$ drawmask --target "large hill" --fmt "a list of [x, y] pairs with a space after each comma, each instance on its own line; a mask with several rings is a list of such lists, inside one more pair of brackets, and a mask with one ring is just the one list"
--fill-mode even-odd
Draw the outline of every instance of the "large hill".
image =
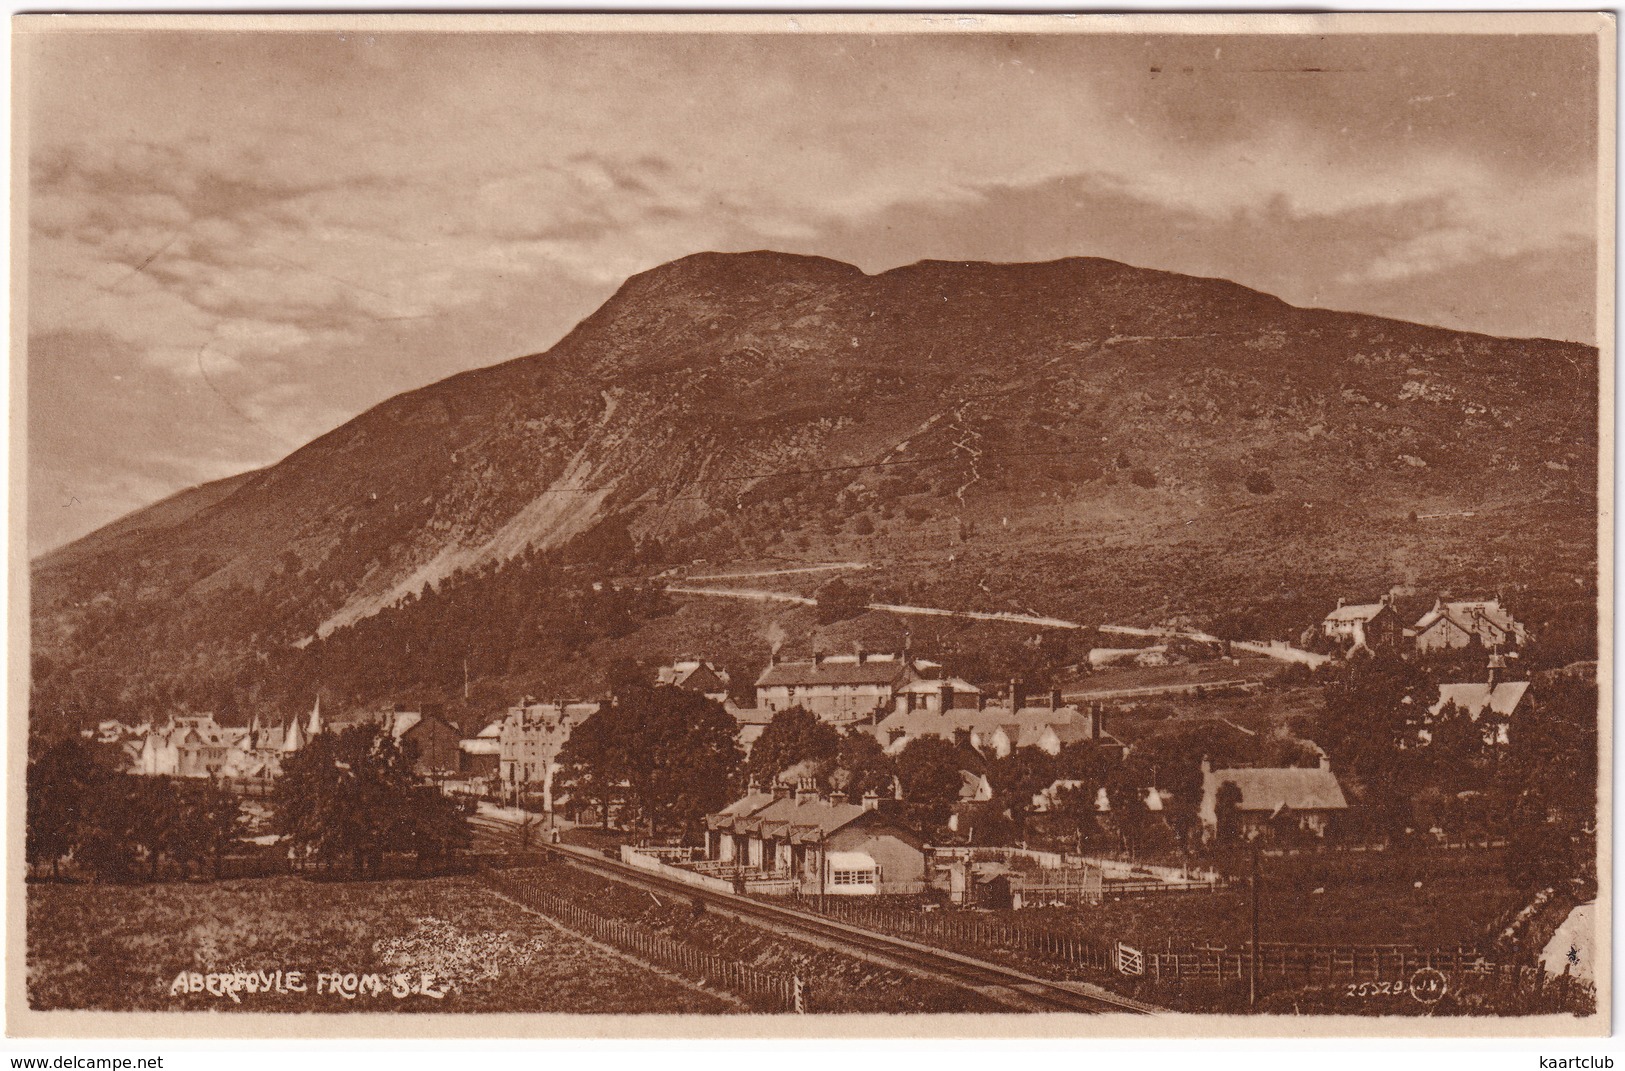
[[[933, 605], [1032, 610], [1087, 621], [1232, 621], [1275, 634], [1340, 593], [1370, 597], [1394, 584], [1465, 594], [1499, 590], [1545, 624], [1590, 617], [1596, 576], [1597, 350], [1572, 343], [1494, 338], [1355, 314], [1298, 308], [1235, 284], [1080, 258], [1037, 264], [926, 262], [874, 275], [825, 259], [762, 252], [693, 255], [636, 276], [549, 351], [462, 374], [389, 400], [266, 469], [170, 498], [34, 562], [35, 720], [152, 713], [168, 703], [278, 704], [319, 685], [355, 702], [402, 698], [422, 682], [359, 686], [322, 669], [319, 652], [366, 629], [365, 651], [399, 646], [378, 612], [420, 592], [484, 577], [525, 550], [559, 550], [546, 569], [505, 574], [502, 600], [548, 602], [572, 563], [599, 579], [645, 576], [676, 566], [863, 560], [867, 585]], [[660, 656], [707, 642], [741, 659], [765, 655], [772, 609], [684, 605], [674, 619], [626, 621], [602, 652], [587, 635], [561, 666], [539, 647], [533, 664], [488, 669], [489, 695], [526, 682], [585, 688], [609, 654]], [[786, 612], [790, 642], [809, 642], [810, 618]]]

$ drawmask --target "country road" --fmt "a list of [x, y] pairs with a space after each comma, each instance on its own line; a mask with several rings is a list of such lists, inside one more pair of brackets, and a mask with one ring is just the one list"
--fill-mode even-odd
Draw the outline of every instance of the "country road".
[[[865, 609], [907, 616], [934, 616], [1072, 630], [1087, 628], [1084, 624], [1059, 618], [1012, 612], [957, 610], [901, 604], [869, 603]], [[688, 584], [672, 584], [664, 588], [667, 594], [740, 599], [761, 602], [775, 602], [804, 606], [817, 606], [815, 598], [756, 588], [699, 587]], [[1329, 662], [1328, 657], [1281, 644], [1233, 641], [1233, 648], [1285, 662], [1304, 664], [1314, 668]], [[1151, 638], [1182, 638], [1201, 643], [1219, 643], [1219, 637], [1197, 630], [1161, 629], [1102, 624], [1095, 629], [1103, 633]], [[702, 578], [718, 580], [811, 571], [805, 568]], [[859, 563], [844, 563], [855, 567]]]

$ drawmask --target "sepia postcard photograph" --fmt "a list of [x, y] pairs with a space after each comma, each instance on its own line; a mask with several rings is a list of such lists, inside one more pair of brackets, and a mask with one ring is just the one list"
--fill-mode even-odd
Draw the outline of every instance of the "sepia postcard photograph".
[[1610, 1031], [1615, 30], [1609, 14], [1039, 15], [14, 16], [7, 1034], [34, 1037], [1600, 1036]]

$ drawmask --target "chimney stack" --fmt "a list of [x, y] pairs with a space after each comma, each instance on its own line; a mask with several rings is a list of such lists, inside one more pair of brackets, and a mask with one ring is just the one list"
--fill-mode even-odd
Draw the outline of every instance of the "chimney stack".
[[848, 798], [846, 792], [836, 791], [829, 794], [829, 802], [834, 806], [843, 806], [847, 804]]
[[939, 705], [941, 714], [949, 714], [953, 710], [955, 693], [951, 683], [943, 683], [939, 690]]
[[796, 792], [796, 801], [799, 803], [816, 801], [818, 797], [816, 786], [811, 778], [802, 778]]
[[862, 800], [862, 806], [865, 811], [879, 810], [879, 795], [872, 791], [864, 793]]
[[1049, 705], [1051, 711], [1059, 711], [1063, 705], [1062, 689], [1053, 686], [1050, 693], [1050, 701]]
[[1024, 690], [1021, 681], [1013, 678], [1010, 682], [1011, 711], [1013, 715], [1021, 710], [1025, 702]]
[[772, 793], [775, 800], [782, 800], [788, 798], [790, 794], [790, 789], [788, 785], [781, 780], [774, 780], [772, 787]]
[[917, 709], [917, 700], [918, 696], [916, 692], [909, 691], [905, 693], [907, 711], [911, 713]]
[[1090, 720], [1090, 737], [1092, 741], [1098, 742], [1101, 737], [1103, 729], [1103, 706], [1099, 703], [1091, 703], [1089, 708]]
[[814, 666], [821, 666], [823, 662], [824, 656], [821, 651], [815, 651], [813, 657], [813, 662]]
[[977, 696], [977, 709], [979, 712], [986, 710], [987, 696], [985, 692], [979, 692]]
[[866, 655], [862, 641], [854, 641], [853, 648], [856, 662], [860, 665], [864, 663]]

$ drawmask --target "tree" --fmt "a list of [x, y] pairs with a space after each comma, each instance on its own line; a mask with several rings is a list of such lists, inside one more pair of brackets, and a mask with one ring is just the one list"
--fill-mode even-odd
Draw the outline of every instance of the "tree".
[[670, 686], [630, 687], [575, 728], [561, 752], [559, 781], [574, 795], [578, 790], [593, 793], [606, 802], [617, 793], [624, 799], [629, 817], [642, 821], [651, 837], [661, 832], [694, 833], [705, 815], [720, 809], [728, 802], [740, 756], [733, 740], [738, 726], [722, 705], [702, 695]]
[[49, 745], [28, 764], [26, 776], [26, 810], [25, 857], [29, 866], [49, 865], [54, 877], [59, 871], [60, 861], [72, 852], [94, 794], [94, 784], [107, 774], [93, 746], [76, 736], [69, 736]]
[[850, 729], [841, 735], [835, 760], [835, 768], [830, 777], [830, 788], [844, 792], [856, 802], [869, 793], [888, 798], [893, 796], [896, 766], [873, 735], [860, 729]]
[[937, 737], [923, 736], [912, 739], [896, 757], [896, 766], [906, 802], [916, 810], [929, 826], [939, 826], [944, 823], [951, 808], [958, 800], [962, 782], [960, 774], [962, 763], [958, 748], [952, 743]]
[[746, 768], [749, 777], [762, 786], [770, 786], [781, 772], [802, 763], [810, 763], [821, 767], [834, 763], [842, 747], [842, 737], [838, 731], [801, 707], [796, 706], [777, 712], [752, 746]]
[[831, 624], [863, 614], [870, 600], [868, 592], [840, 577], [835, 577], [820, 586], [815, 593], [816, 604], [816, 619], [819, 624]]
[[425, 858], [440, 854], [448, 845], [472, 840], [460, 806], [426, 784], [415, 774], [413, 756], [403, 750], [393, 735], [376, 726], [364, 725], [320, 734], [286, 761], [273, 796], [276, 824], [297, 854], [328, 865], [347, 859], [358, 873], [378, 873], [385, 851], [413, 852], [420, 867]]

